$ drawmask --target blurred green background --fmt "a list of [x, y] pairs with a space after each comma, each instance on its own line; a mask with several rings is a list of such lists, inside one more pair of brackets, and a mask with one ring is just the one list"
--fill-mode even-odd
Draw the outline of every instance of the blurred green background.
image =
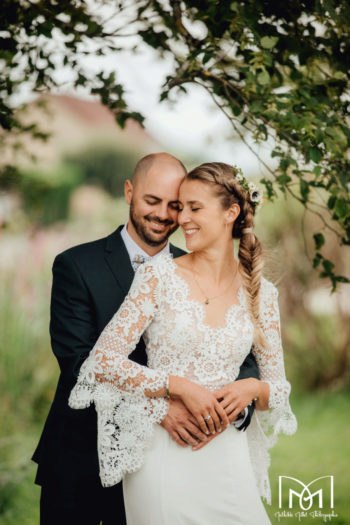
[[[51, 278], [51, 267], [56, 254], [73, 245], [108, 235], [127, 219], [128, 210], [122, 195], [124, 181], [131, 176], [134, 165], [140, 157], [147, 153], [160, 150], [160, 145], [138, 129], [131, 127], [105, 141], [95, 123], [96, 141], [91, 133], [83, 143], [61, 148], [53, 161], [49, 151], [60, 143], [56, 133], [45, 147], [46, 162], [24, 166], [20, 172], [16, 187], [9, 189], [3, 188], [0, 193], [0, 395], [1, 403], [0, 426], [0, 522], [9, 525], [31, 525], [39, 523], [39, 487], [34, 485], [35, 467], [30, 458], [39, 438], [56, 386], [58, 367], [51, 351], [48, 331]], [[315, 275], [307, 252], [313, 247], [312, 232], [317, 217], [306, 217], [301, 205], [282, 195], [275, 203], [265, 202], [256, 218], [256, 230], [265, 250], [265, 276], [278, 286], [284, 351], [287, 375], [292, 384], [291, 404], [298, 420], [298, 432], [293, 436], [281, 436], [272, 453], [270, 475], [273, 504], [266, 507], [272, 523], [278, 523], [278, 476], [284, 475], [296, 478], [306, 483], [321, 476], [334, 475], [335, 517], [331, 523], [350, 524], [349, 472], [348, 461], [350, 454], [350, 405], [349, 372], [350, 308], [349, 289], [344, 285], [330, 296], [330, 286]], [[346, 251], [330, 241], [328, 248], [343, 274], [349, 275], [349, 262]], [[208, 158], [184, 158], [180, 152], [171, 151], [190, 168]], [[177, 231], [171, 240], [175, 244], [185, 247], [181, 232]], [[55, 96], [52, 101], [56, 108], [64, 103]], [[294, 518], [285, 523], [298, 523]], [[315, 518], [312, 523], [323, 521]]]

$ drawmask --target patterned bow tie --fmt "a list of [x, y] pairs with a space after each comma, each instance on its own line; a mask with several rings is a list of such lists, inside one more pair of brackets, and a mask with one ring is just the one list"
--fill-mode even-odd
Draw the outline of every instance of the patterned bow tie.
[[147, 261], [151, 259], [151, 257], [147, 257], [138, 254], [134, 256], [132, 260], [132, 266], [135, 271], [137, 270], [140, 265]]

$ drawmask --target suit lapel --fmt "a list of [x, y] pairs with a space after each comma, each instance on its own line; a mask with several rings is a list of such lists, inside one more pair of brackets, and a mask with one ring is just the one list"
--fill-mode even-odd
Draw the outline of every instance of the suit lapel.
[[127, 250], [120, 234], [122, 227], [121, 225], [117, 230], [107, 237], [105, 248], [105, 258], [108, 265], [119, 285], [127, 295], [134, 277], [134, 273]]
[[[120, 234], [123, 226], [119, 226], [117, 230], [107, 237], [105, 247], [105, 258], [108, 265], [119, 285], [127, 295], [134, 277], [134, 273], [126, 247]], [[170, 243], [170, 253], [172, 253], [174, 257], [178, 257], [187, 253]]]

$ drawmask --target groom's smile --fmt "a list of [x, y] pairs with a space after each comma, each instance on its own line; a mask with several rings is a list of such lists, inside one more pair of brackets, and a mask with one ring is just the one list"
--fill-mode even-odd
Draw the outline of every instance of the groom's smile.
[[178, 227], [178, 213], [179, 207], [178, 194], [180, 185], [186, 173], [182, 165], [168, 154], [156, 154], [151, 164], [147, 164], [141, 169], [137, 170], [133, 177], [132, 181], [126, 181], [125, 188], [126, 199], [130, 207], [130, 220], [128, 224], [128, 232], [138, 243], [142, 242], [142, 248], [150, 255], [154, 255], [164, 247], [169, 237]]

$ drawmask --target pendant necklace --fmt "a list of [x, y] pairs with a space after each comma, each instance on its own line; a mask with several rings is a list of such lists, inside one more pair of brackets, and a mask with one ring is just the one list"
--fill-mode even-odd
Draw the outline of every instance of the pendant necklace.
[[199, 289], [204, 296], [205, 298], [204, 304], [207, 305], [209, 305], [209, 301], [210, 301], [219, 297], [225, 294], [229, 289], [232, 285], [237, 274], [238, 268], [238, 264], [237, 262], [236, 271], [232, 280], [231, 281], [229, 286], [221, 293], [217, 295], [212, 297], [208, 297], [199, 284], [195, 276], [194, 272], [192, 272], [193, 274], [194, 279]]

